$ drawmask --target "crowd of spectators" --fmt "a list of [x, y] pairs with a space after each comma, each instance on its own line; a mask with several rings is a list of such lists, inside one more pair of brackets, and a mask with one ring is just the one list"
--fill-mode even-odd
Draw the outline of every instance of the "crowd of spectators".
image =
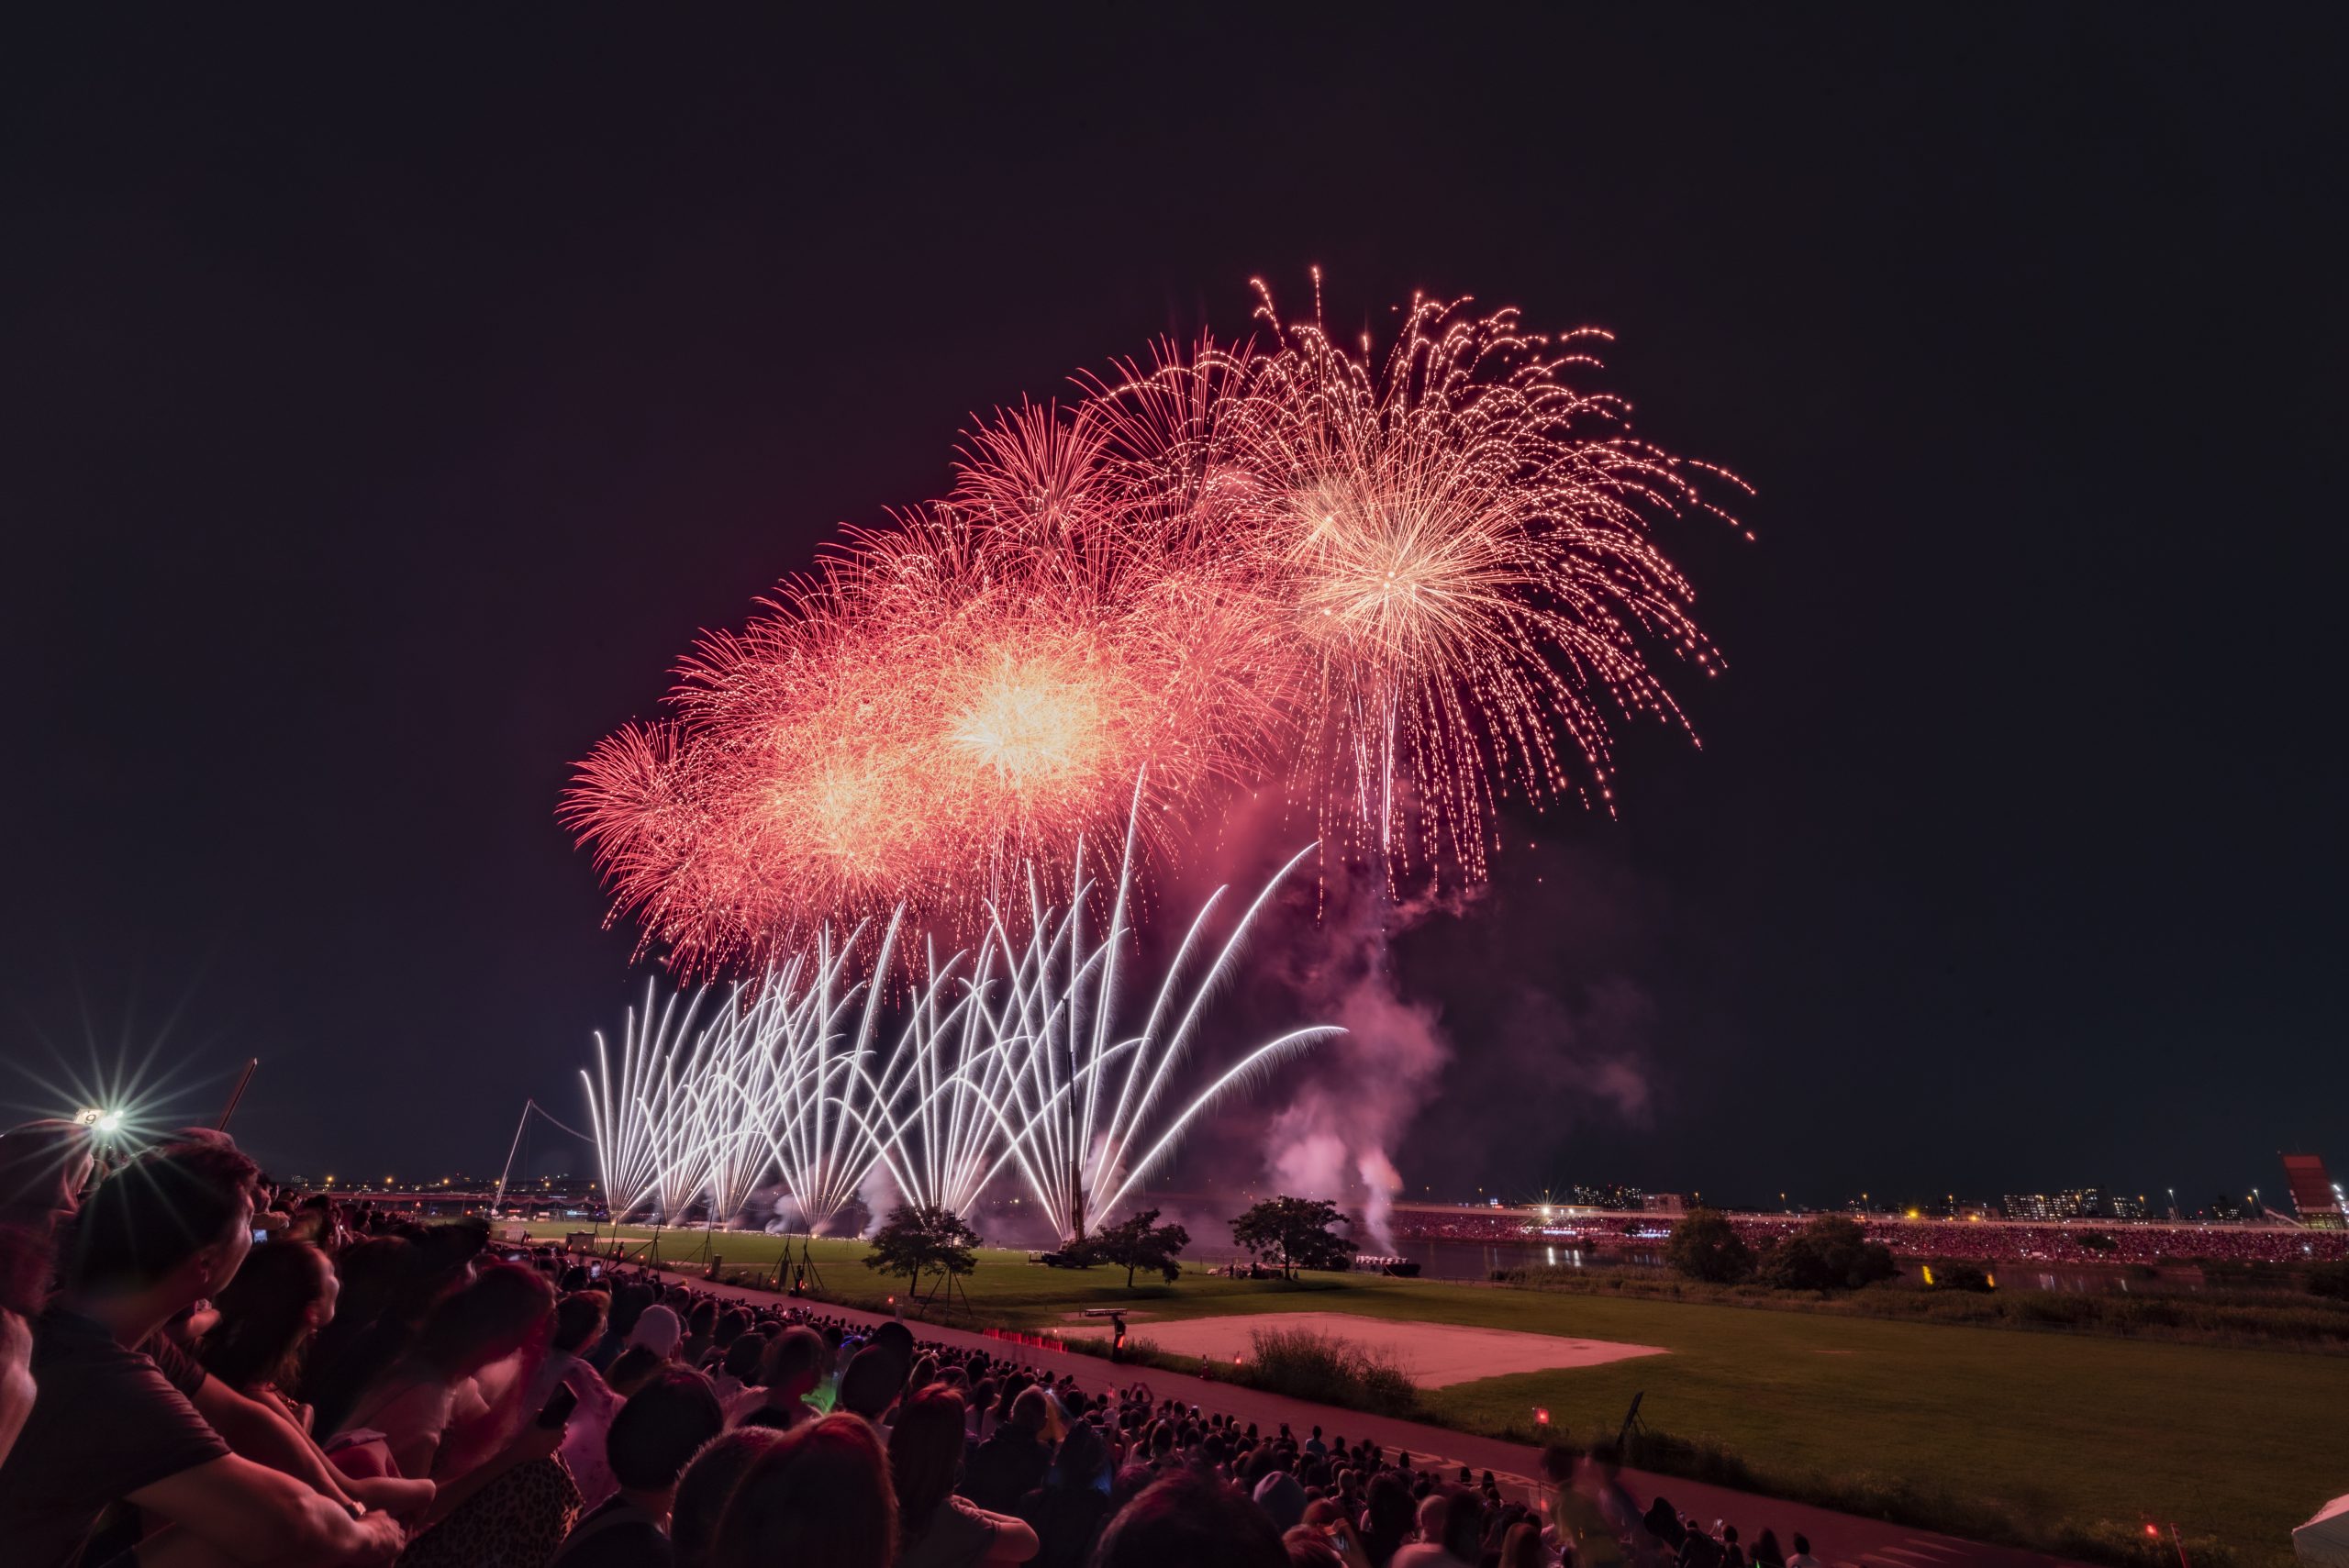
[[1496, 1480], [1321, 1430], [1269, 1429], [1130, 1385], [1091, 1392], [998, 1349], [921, 1341], [899, 1320], [860, 1325], [799, 1303], [743, 1299], [545, 1248], [494, 1244], [481, 1221], [422, 1226], [316, 1195], [283, 1200], [225, 1136], [191, 1134], [95, 1177], [87, 1132], [45, 1122], [0, 1136], [0, 1543], [26, 1568], [267, 1562], [485, 1568], [717, 1568], [1157, 1565], [1545, 1568], [1599, 1562], [1808, 1564], [1807, 1544], [1683, 1518], [1662, 1496], [1638, 1507], [1608, 1455], [1550, 1450], [1542, 1484], [1512, 1499]]
[[[1868, 1240], [1881, 1242], [1899, 1257], [2087, 1267], [2102, 1264], [2260, 1263], [2284, 1265], [2349, 1257], [2349, 1231], [2230, 1223], [2124, 1222], [2100, 1219], [2033, 1221], [1924, 1219], [1856, 1215]], [[1392, 1222], [1398, 1239], [1559, 1246], [1582, 1249], [1587, 1260], [1605, 1263], [1609, 1253], [1653, 1253], [1676, 1218], [1659, 1214], [1542, 1219], [1518, 1211], [1468, 1209], [1456, 1212], [1397, 1210]], [[1802, 1228], [1814, 1217], [1732, 1211], [1728, 1217], [1744, 1241], [1757, 1250]]]

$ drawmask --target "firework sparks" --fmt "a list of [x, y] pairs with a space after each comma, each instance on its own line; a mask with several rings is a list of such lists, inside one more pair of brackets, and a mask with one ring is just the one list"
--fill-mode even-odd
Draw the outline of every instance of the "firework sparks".
[[586, 1076], [591, 1117], [614, 1217], [654, 1211], [675, 1222], [697, 1206], [729, 1218], [770, 1171], [779, 1177], [803, 1226], [820, 1232], [878, 1169], [908, 1200], [968, 1212], [998, 1176], [1023, 1183], [1066, 1237], [1079, 1235], [1119, 1207], [1206, 1109], [1286, 1056], [1343, 1031], [1330, 1027], [1290, 1030], [1251, 1048], [1167, 1115], [1212, 996], [1230, 976], [1257, 916], [1309, 848], [1272, 878], [1219, 944], [1208, 940], [1225, 890], [1206, 899], [1134, 1033], [1116, 1028], [1119, 954], [1133, 937], [1130, 916], [1139, 833], [1130, 818], [1109, 921], [1089, 935], [1084, 918], [1088, 891], [1081, 850], [1066, 906], [1047, 902], [1031, 874], [1024, 905], [990, 910], [977, 950], [940, 962], [930, 953], [885, 1047], [884, 990], [900, 926], [893, 919], [868, 950], [864, 926], [838, 941], [819, 930], [811, 951], [785, 959], [754, 989], [736, 988], [721, 1013], [696, 1031], [701, 993], [631, 1009], [616, 1073], [598, 1035], [599, 1073]]
[[1280, 785], [1341, 851], [1378, 861], [1390, 875], [1486, 875], [1502, 796], [1612, 803], [1611, 725], [1628, 715], [1686, 723], [1652, 656], [1710, 674], [1718, 661], [1691, 616], [1692, 590], [1653, 538], [1657, 518], [1710, 507], [1698, 481], [1719, 473], [1633, 439], [1620, 400], [1584, 389], [1598, 332], [1548, 339], [1460, 302], [1414, 301], [1386, 355], [1341, 347], [1319, 319], [1285, 322], [1263, 295], [1269, 347], [1198, 345], [1090, 383], [1074, 406], [1022, 406], [967, 436], [951, 495], [847, 539], [742, 631], [709, 634], [687, 662], [667, 720], [618, 731], [581, 764], [562, 816], [594, 851], [615, 903], [685, 973], [764, 968], [821, 925], [909, 912], [918, 924], [972, 938], [1027, 865], [1071, 866], [1079, 842], [1114, 834], [1138, 777], [1144, 860], [1174, 852], [1240, 788]]

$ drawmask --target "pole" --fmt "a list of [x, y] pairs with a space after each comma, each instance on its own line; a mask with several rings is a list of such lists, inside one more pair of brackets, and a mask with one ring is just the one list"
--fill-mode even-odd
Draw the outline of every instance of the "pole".
[[225, 1131], [258, 1065], [258, 1058], [249, 1058], [216, 1126], [216, 1130]]
[[532, 1102], [527, 1099], [512, 1144], [509, 1148], [509, 1155], [496, 1189], [492, 1207], [494, 1219], [497, 1209], [502, 1207], [513, 1162], [527, 1123]]

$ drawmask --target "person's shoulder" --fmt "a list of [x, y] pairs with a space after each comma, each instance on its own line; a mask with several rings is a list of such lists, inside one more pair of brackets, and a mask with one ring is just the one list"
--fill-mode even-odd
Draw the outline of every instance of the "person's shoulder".
[[52, 1304], [33, 1319], [31, 1362], [37, 1376], [44, 1367], [86, 1364], [135, 1364], [148, 1358], [119, 1344], [109, 1329], [95, 1320]]

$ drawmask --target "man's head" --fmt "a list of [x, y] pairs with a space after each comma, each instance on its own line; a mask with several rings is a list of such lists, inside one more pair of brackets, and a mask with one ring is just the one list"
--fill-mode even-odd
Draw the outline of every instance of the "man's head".
[[177, 1307], [214, 1295], [233, 1277], [250, 1250], [253, 1193], [259, 1168], [224, 1138], [164, 1146], [150, 1151], [108, 1175], [83, 1205], [73, 1224], [64, 1273], [70, 1288], [86, 1295], [123, 1296], [156, 1292]]
[[770, 1343], [764, 1361], [761, 1381], [778, 1398], [802, 1397], [816, 1387], [829, 1349], [819, 1333], [802, 1325], [788, 1329]]
[[906, 1368], [892, 1350], [875, 1343], [857, 1351], [841, 1378], [839, 1403], [847, 1411], [877, 1422], [896, 1402], [903, 1388]]
[[674, 1486], [689, 1459], [724, 1429], [723, 1410], [707, 1380], [692, 1371], [670, 1369], [657, 1373], [633, 1395], [613, 1418], [607, 1438], [606, 1453], [615, 1480], [621, 1487], [646, 1493], [664, 1493]]
[[1049, 1418], [1049, 1399], [1041, 1388], [1031, 1386], [1024, 1389], [1013, 1399], [1008, 1419], [1009, 1425], [1031, 1436], [1039, 1436], [1045, 1430]]

